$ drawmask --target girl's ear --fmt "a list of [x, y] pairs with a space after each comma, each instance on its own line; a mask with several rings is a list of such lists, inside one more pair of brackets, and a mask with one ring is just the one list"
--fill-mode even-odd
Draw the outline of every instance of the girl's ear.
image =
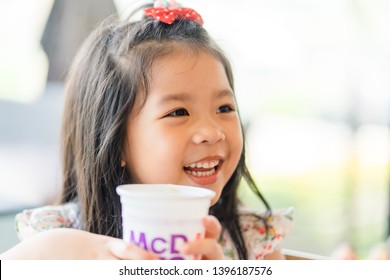
[[121, 160], [121, 167], [125, 167], [126, 166], [126, 162], [123, 160]]

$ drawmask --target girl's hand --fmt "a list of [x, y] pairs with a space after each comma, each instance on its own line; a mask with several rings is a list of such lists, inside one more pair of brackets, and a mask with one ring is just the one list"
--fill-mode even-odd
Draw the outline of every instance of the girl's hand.
[[203, 224], [205, 227], [206, 232], [205, 233], [205, 238], [203, 239], [196, 240], [183, 244], [180, 249], [182, 254], [195, 255], [202, 255], [202, 259], [209, 260], [220, 260], [224, 259], [222, 248], [217, 241], [220, 236], [222, 227], [216, 217], [209, 215], [203, 219]]
[[80, 230], [72, 229], [54, 229], [39, 233], [25, 240], [1, 255], [1, 259], [91, 259], [149, 259], [158, 260], [157, 256], [134, 245], [125, 243], [123, 240], [106, 236], [95, 234]]

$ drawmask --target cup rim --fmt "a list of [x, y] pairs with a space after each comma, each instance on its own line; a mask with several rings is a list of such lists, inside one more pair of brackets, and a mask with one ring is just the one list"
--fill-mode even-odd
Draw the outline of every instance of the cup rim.
[[[165, 198], [171, 198], [175, 199], [179, 198], [186, 199], [196, 199], [213, 198], [216, 194], [214, 191], [204, 188], [196, 186], [181, 185], [171, 184], [125, 184], [117, 186], [116, 191], [119, 196], [126, 198], [145, 198], [145, 197], [158, 199]], [[133, 190], [131, 192], [128, 190]]]

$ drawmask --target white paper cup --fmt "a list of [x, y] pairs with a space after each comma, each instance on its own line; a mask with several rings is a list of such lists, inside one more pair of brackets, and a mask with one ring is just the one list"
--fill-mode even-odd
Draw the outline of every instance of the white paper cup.
[[215, 192], [204, 188], [197, 187], [165, 184], [130, 184], [118, 186], [116, 190], [120, 197], [122, 209], [123, 238], [126, 242], [133, 243], [146, 250], [159, 255], [160, 259], [199, 259], [201, 256], [183, 255], [177, 249], [180, 244], [196, 239], [203, 238], [205, 230], [202, 222], [202, 218], [208, 215], [209, 208], [211, 204], [211, 199], [215, 196]]

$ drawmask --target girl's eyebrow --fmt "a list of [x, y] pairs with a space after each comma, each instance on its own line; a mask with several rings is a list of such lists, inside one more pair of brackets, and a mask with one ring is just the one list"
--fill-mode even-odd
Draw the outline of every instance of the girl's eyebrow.
[[218, 92], [216, 96], [218, 98], [228, 97], [232, 97], [233, 98], [234, 96], [233, 91], [230, 89], [225, 89], [223, 90]]
[[[179, 93], [175, 94], [169, 94], [162, 97], [161, 98], [158, 103], [161, 106], [177, 101], [182, 102], [190, 101], [191, 99], [191, 95], [184, 93]], [[226, 97], [234, 97], [233, 91], [229, 89], [225, 89], [217, 92], [216, 91], [215, 98], [218, 99]]]
[[159, 101], [159, 105], [164, 106], [162, 105], [168, 104], [172, 102], [177, 101], [183, 102], [187, 101], [191, 99], [190, 95], [183, 93], [178, 93], [176, 94], [172, 94], [164, 95]]

